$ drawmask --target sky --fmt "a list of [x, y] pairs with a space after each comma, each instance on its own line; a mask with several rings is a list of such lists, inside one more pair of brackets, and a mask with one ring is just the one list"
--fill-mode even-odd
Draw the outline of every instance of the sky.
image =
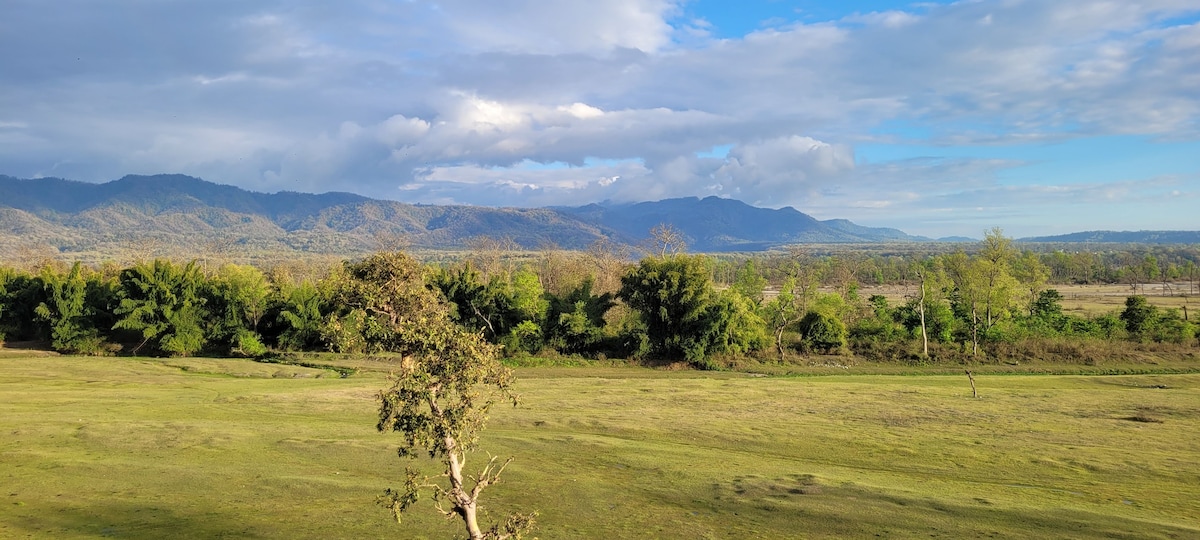
[[995, 226], [1014, 238], [1093, 230], [1200, 229], [1200, 4], [1194, 0], [974, 0], [932, 2], [812, 0], [287, 0], [4, 0], [0, 19], [0, 173], [23, 178], [56, 177], [102, 183], [129, 174], [181, 173], [257, 191], [348, 192], [408, 202], [528, 207], [717, 196], [771, 208], [790, 206], [820, 219], [840, 218], [927, 236], [980, 236]]

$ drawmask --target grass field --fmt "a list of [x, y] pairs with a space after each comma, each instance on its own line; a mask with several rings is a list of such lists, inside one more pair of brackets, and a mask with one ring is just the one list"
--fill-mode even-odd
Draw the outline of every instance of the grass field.
[[[504, 482], [483, 495], [495, 512], [537, 509], [542, 540], [591, 538], [1200, 538], [1200, 375], [1061, 376], [1009, 374], [977, 375], [977, 400], [963, 375], [855, 375], [777, 378], [731, 373], [674, 372], [607, 367], [519, 369], [522, 407], [497, 409], [481, 444], [486, 451], [516, 457]], [[374, 432], [374, 392], [385, 384], [381, 373], [366, 369], [345, 379], [328, 370], [236, 360], [37, 357], [0, 354], [0, 538], [455, 538], [460, 529], [422, 504], [399, 526], [372, 499], [401, 476], [404, 463], [395, 457], [396, 437]]]

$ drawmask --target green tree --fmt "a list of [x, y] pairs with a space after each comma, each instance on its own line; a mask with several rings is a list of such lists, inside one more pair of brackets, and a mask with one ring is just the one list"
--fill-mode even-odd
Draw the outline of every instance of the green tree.
[[[389, 508], [398, 522], [406, 509], [419, 500], [421, 491], [431, 493], [436, 508], [448, 516], [460, 516], [471, 539], [517, 539], [533, 525], [533, 515], [516, 514], [489, 530], [479, 523], [479, 496], [485, 488], [498, 482], [507, 462], [498, 465], [494, 457], [473, 477], [465, 470], [467, 455], [475, 450], [491, 406], [499, 400], [518, 402], [511, 390], [512, 372], [499, 363], [496, 348], [477, 333], [451, 322], [449, 306], [427, 287], [418, 263], [403, 253], [380, 253], [346, 266], [346, 272], [338, 290], [338, 301], [376, 327], [366, 336], [384, 349], [402, 354], [401, 368], [389, 387], [379, 393], [379, 432], [398, 432], [404, 437], [399, 456], [413, 459], [423, 453], [439, 461], [445, 471], [437, 477], [424, 476], [408, 467], [404, 488], [387, 490], [378, 502]], [[435, 480], [444, 476], [448, 485]]]
[[34, 311], [36, 307], [45, 300], [45, 291], [41, 281], [25, 272], [6, 268], [0, 271], [0, 289], [3, 289], [3, 296], [0, 300], [0, 333], [7, 339], [16, 341], [21, 340], [44, 339], [48, 337], [44, 335], [38, 318]]
[[401, 252], [375, 253], [360, 262], [346, 263], [342, 273], [332, 277], [332, 304], [339, 308], [329, 315], [323, 332], [328, 340], [339, 350], [347, 352], [397, 350], [398, 340], [404, 338], [396, 332], [412, 318], [448, 317], [448, 312], [436, 293], [425, 286], [424, 270], [416, 260]]
[[[456, 268], [443, 268], [436, 271], [430, 276], [430, 282], [452, 306], [451, 319], [466, 327], [482, 331], [489, 340], [496, 343], [508, 334], [519, 317], [514, 316], [514, 299], [505, 285], [504, 275], [494, 275], [485, 283], [483, 275], [469, 262]], [[531, 302], [530, 294], [524, 298], [528, 309], [535, 311], [538, 307]]]
[[1050, 268], [1043, 264], [1037, 255], [1031, 251], [1024, 251], [1020, 257], [1014, 259], [1011, 264], [1012, 276], [1021, 289], [1021, 295], [1029, 308], [1029, 312], [1032, 316], [1034, 309], [1034, 303], [1040, 298], [1039, 294], [1044, 291], [1050, 276]]
[[230, 353], [245, 356], [258, 356], [267, 352], [258, 330], [259, 324], [267, 309], [270, 287], [264, 274], [255, 267], [232, 264], [222, 265], [214, 277], [206, 283], [206, 306], [211, 316], [209, 337], [224, 343]]
[[1147, 298], [1141, 295], [1127, 296], [1124, 310], [1120, 313], [1120, 318], [1125, 324], [1127, 332], [1132, 336], [1142, 339], [1150, 334], [1159, 316], [1157, 307], [1149, 303]]
[[962, 250], [940, 257], [948, 279], [947, 291], [953, 313], [959, 318], [965, 320], [968, 330], [967, 338], [972, 344], [972, 353], [976, 354], [978, 350], [979, 306], [984, 295], [980, 288], [981, 279], [979, 278], [977, 268]]
[[807, 350], [831, 353], [841, 350], [846, 347], [847, 333], [846, 327], [838, 317], [820, 311], [809, 311], [799, 323], [799, 329], [803, 336], [802, 340]]
[[738, 295], [719, 295], [712, 289], [707, 258], [702, 256], [670, 255], [666, 257], [647, 257], [624, 276], [618, 297], [638, 313], [645, 328], [649, 354], [661, 358], [683, 358], [701, 368], [712, 367], [707, 361], [711, 355], [729, 352], [745, 352], [759, 349], [767, 343], [764, 323], [752, 311], [747, 303], [737, 301]]
[[[1017, 285], [1010, 273], [1010, 265], [1016, 254], [1010, 238], [1004, 237], [1001, 228], [995, 228], [985, 233], [982, 248], [974, 264], [977, 268], [976, 277], [982, 280], [985, 332], [990, 329], [1007, 311]], [[1030, 268], [1030, 274], [1040, 274], [1040, 268]]]
[[536, 273], [526, 269], [522, 269], [513, 273], [510, 280], [511, 308], [515, 317], [519, 321], [531, 321], [540, 325], [546, 314], [548, 307], [548, 301], [544, 298], [545, 292]]
[[765, 348], [771, 341], [767, 334], [765, 324], [755, 311], [755, 305], [748, 299], [738, 294], [726, 291], [715, 294], [708, 303], [697, 329], [701, 333], [691, 346], [698, 348], [685, 356], [705, 369], [718, 367], [708, 362], [709, 357], [714, 354], [724, 354], [745, 355]]
[[605, 316], [616, 303], [613, 294], [605, 293], [597, 295], [593, 293], [593, 279], [589, 276], [575, 289], [562, 296], [550, 295], [549, 304], [546, 319], [546, 336], [551, 346], [564, 353], [585, 353], [595, 351], [601, 344], [605, 336], [606, 321]]
[[784, 282], [775, 298], [765, 304], [761, 310], [764, 321], [772, 333], [779, 361], [783, 362], [785, 358], [784, 334], [787, 328], [797, 323], [803, 317], [804, 313], [795, 294], [796, 282], [794, 278], [789, 277]]
[[67, 274], [63, 274], [50, 267], [44, 267], [39, 277], [44, 287], [45, 301], [38, 304], [34, 311], [37, 317], [49, 325], [51, 341], [51, 345], [56, 351], [70, 353], [95, 353], [101, 350], [102, 339], [94, 325], [94, 312], [87, 302], [88, 285], [80, 263], [76, 261]]
[[[929, 299], [922, 304], [919, 297], [913, 297], [904, 305], [899, 307], [896, 312], [897, 321], [905, 327], [911, 335], [922, 336], [922, 323], [925, 329], [923, 343], [930, 341], [937, 343], [950, 343], [953, 339], [955, 316], [949, 305], [944, 301], [933, 301]], [[923, 353], [928, 357], [928, 349], [924, 348]]]
[[[4, 316], [7, 309], [7, 305], [8, 293], [7, 289], [8, 285], [8, 268], [0, 268], [0, 321], [4, 321]], [[5, 340], [5, 334], [4, 327], [0, 325], [0, 344]]]
[[140, 263], [121, 272], [120, 280], [122, 297], [115, 313], [119, 318], [113, 328], [138, 332], [144, 340], [133, 350], [135, 354], [150, 342], [157, 350], [168, 354], [186, 356], [198, 352], [207, 341], [203, 326], [207, 314], [203, 306], [204, 300], [199, 291], [204, 279], [194, 262], [180, 267], [166, 260], [157, 259], [150, 263]]
[[758, 270], [753, 259], [747, 259], [745, 263], [738, 269], [733, 283], [731, 289], [735, 292], [757, 304], [762, 304], [767, 281]]
[[1178, 310], [1170, 309], [1161, 314], [1157, 319], [1151, 329], [1151, 339], [1157, 342], [1166, 342], [1178, 344], [1187, 344], [1195, 341], [1196, 335], [1196, 325], [1182, 318]]
[[279, 346], [291, 350], [310, 350], [319, 344], [325, 317], [322, 307], [324, 303], [320, 290], [310, 282], [306, 281], [297, 286], [289, 289], [282, 302], [278, 317], [285, 326], [279, 336]]

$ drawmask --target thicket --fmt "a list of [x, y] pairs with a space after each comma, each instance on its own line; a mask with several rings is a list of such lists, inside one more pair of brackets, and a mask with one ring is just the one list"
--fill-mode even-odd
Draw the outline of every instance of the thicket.
[[[501, 249], [476, 249], [461, 261], [421, 264], [399, 252], [380, 253], [365, 261], [347, 261], [301, 277], [280, 267], [265, 269], [231, 263], [216, 267], [158, 259], [125, 267], [46, 264], [37, 269], [0, 268], [0, 340], [45, 342], [57, 351], [76, 354], [224, 355], [254, 357], [277, 351], [322, 351], [370, 353], [394, 349], [406, 336], [396, 335], [398, 313], [431, 312], [432, 306], [387, 306], [398, 299], [437, 303], [450, 321], [500, 347], [502, 354], [641, 359], [662, 362], [684, 362], [703, 369], [734, 366], [744, 359], [787, 362], [817, 355], [843, 355], [883, 361], [975, 362], [1029, 359], [1090, 361], [1108, 350], [1150, 345], [1195, 347], [1197, 326], [1184, 312], [1156, 308], [1138, 293], [1130, 296], [1123, 310], [1089, 317], [1065, 313], [1054, 283], [1108, 277], [1164, 280], [1175, 291], [1194, 290], [1195, 266], [1189, 251], [1089, 255], [1020, 251], [997, 229], [969, 251], [903, 256], [813, 256], [802, 250], [736, 261], [660, 248], [635, 263], [612, 249], [572, 252], [548, 250], [534, 257], [507, 258]], [[917, 293], [892, 306], [884, 296], [861, 297], [860, 283], [904, 283]], [[1112, 261], [1128, 263], [1113, 271]]]

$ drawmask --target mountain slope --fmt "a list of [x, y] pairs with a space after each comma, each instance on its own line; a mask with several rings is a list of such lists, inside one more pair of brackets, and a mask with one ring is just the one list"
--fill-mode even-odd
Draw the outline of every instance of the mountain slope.
[[58, 178], [20, 179], [0, 175], [0, 237], [7, 237], [5, 245], [43, 243], [68, 251], [101, 251], [139, 243], [198, 249], [207, 244], [238, 244], [252, 250], [297, 250], [345, 254], [377, 250], [385, 238], [403, 238], [411, 246], [421, 248], [460, 248], [474, 236], [509, 237], [522, 247], [534, 249], [549, 245], [578, 250], [602, 238], [629, 245], [641, 241], [655, 225], [670, 224], [689, 238], [692, 251], [754, 251], [791, 243], [921, 241], [898, 230], [862, 227], [845, 220], [819, 221], [790, 207], [776, 210], [753, 207], [735, 200], [714, 197], [669, 199], [664, 201], [626, 204], [603, 203], [571, 208], [501, 208], [423, 205], [372, 199], [348, 193], [305, 194], [292, 192], [258, 193], [182, 175], [128, 176], [101, 185]]
[[573, 208], [555, 208], [589, 222], [603, 224], [630, 237], [643, 237], [650, 228], [663, 223], [671, 224], [687, 236], [692, 249], [699, 251], [751, 251], [792, 243], [838, 243], [900, 241], [922, 241], [926, 239], [908, 235], [898, 230], [863, 227], [844, 220], [820, 221], [792, 208], [768, 209], [750, 206], [740, 201], [710, 196], [701, 200], [694, 197], [628, 204], [596, 204]]
[[1018, 241], [1025, 242], [1056, 243], [1127, 243], [1150, 244], [1200, 244], [1200, 231], [1086, 231], [1062, 235], [1022, 238]]

